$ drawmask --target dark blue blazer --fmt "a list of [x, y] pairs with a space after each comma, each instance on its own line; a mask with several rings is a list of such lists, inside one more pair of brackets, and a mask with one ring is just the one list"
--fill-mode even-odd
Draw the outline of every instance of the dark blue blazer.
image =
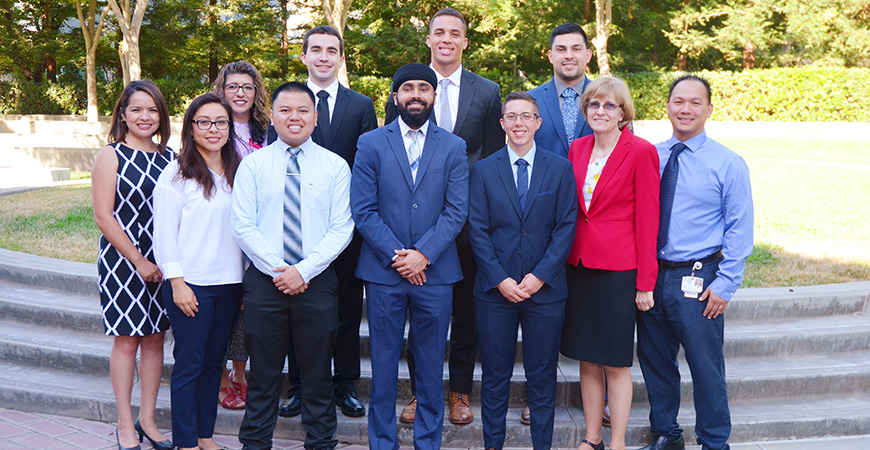
[[564, 267], [574, 238], [578, 206], [577, 192], [571, 163], [566, 159], [560, 158], [538, 146], [535, 155], [525, 209], [521, 211], [519, 199], [508, 154], [509, 150], [507, 146], [493, 155], [477, 163], [472, 170], [469, 215], [471, 244], [478, 267], [474, 288], [475, 297], [488, 301], [506, 301], [496, 286], [509, 276], [519, 283], [530, 272], [546, 283], [531, 299], [536, 303], [549, 303], [565, 299], [568, 294]]
[[370, 282], [389, 285], [398, 284], [402, 278], [391, 265], [395, 250], [403, 248], [420, 250], [431, 262], [425, 273], [428, 284], [451, 284], [463, 279], [454, 240], [467, 219], [469, 186], [465, 141], [430, 122], [428, 128], [415, 184], [412, 179], [407, 154], [397, 119], [385, 126], [360, 136], [351, 183], [351, 207], [354, 221], [364, 240], [356, 273], [357, 278]]
[[[581, 106], [574, 133], [570, 140], [566, 135], [557, 90], [553, 79], [537, 88], [532, 89], [529, 93], [538, 102], [542, 123], [540, 128], [535, 135], [535, 141], [540, 148], [547, 149], [560, 156], [567, 159], [571, 142], [580, 137], [592, 134], [592, 130], [586, 121]], [[578, 94], [578, 103], [590, 80], [585, 76], [582, 89]]]

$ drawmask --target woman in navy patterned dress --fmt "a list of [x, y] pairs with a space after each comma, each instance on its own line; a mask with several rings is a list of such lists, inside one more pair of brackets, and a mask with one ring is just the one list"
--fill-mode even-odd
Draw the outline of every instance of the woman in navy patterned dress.
[[[166, 146], [170, 133], [168, 108], [162, 94], [152, 81], [142, 80], [129, 83], [115, 105], [109, 135], [110, 144], [101, 149], [97, 156], [92, 173], [92, 186], [95, 222], [102, 232], [98, 259], [99, 287], [105, 333], [115, 337], [110, 359], [110, 373], [118, 411], [117, 447], [138, 449], [135, 440], [137, 433], [140, 443], [146, 436], [156, 449], [171, 449], [172, 445], [154, 423], [156, 399], [162, 375], [164, 333], [169, 327], [169, 321], [159, 293], [162, 274], [154, 262], [152, 251], [152, 191], [161, 172], [175, 156]], [[141, 348], [139, 367], [141, 398], [139, 418], [133, 423], [131, 401], [136, 365], [136, 353]], [[154, 143], [154, 136], [159, 136], [160, 142]]]

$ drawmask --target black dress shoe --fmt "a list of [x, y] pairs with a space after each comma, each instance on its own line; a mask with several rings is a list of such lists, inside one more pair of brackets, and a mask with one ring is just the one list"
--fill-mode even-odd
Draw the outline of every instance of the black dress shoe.
[[162, 441], [158, 442], [154, 441], [151, 437], [147, 435], [141, 426], [139, 419], [137, 419], [134, 426], [139, 438], [139, 442], [142, 443], [146, 438], [151, 444], [153, 449], [160, 450], [173, 450], [174, 447], [171, 441], [167, 440]]
[[666, 436], [662, 435], [658, 435], [653, 442], [638, 450], [683, 450], [685, 447], [684, 441], [682, 435], [675, 439], [670, 440]]
[[361, 401], [358, 398], [355, 390], [348, 390], [343, 394], [336, 397], [336, 405], [340, 407], [343, 415], [350, 417], [361, 417], [365, 415], [365, 408]]
[[286, 397], [279, 406], [278, 414], [283, 417], [294, 417], [301, 414], [302, 406], [302, 401], [298, 389], [290, 389], [287, 394]]

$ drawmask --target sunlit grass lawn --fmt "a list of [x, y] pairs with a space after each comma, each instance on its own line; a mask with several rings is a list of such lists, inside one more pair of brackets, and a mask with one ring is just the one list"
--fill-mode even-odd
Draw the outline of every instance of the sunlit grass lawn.
[[[722, 143], [733, 149], [746, 159], [751, 173], [755, 212], [755, 250], [747, 265], [745, 287], [801, 285], [870, 280], [870, 221], [865, 220], [870, 214], [870, 142], [755, 139], [720, 139]], [[57, 258], [95, 263], [99, 232], [94, 224], [89, 185], [47, 189], [0, 197], [0, 247]]]

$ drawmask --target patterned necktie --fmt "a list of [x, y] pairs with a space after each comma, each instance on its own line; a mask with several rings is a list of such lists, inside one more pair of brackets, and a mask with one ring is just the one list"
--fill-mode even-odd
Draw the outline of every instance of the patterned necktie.
[[286, 170], [285, 183], [283, 230], [284, 257], [286, 262], [292, 265], [297, 264], [302, 258], [301, 205], [301, 174], [297, 156], [302, 149], [298, 147], [291, 147], [287, 149], [290, 155]]
[[668, 243], [668, 235], [671, 213], [672, 211], [679, 169], [679, 165], [678, 157], [688, 147], [684, 144], [679, 142], [670, 148], [671, 153], [663, 171], [660, 186], [660, 223], [657, 241], [657, 251], [659, 251]]
[[407, 131], [407, 135], [411, 138], [411, 143], [408, 149], [408, 155], [411, 173], [413, 181], [416, 183], [416, 176], [419, 166], [422, 153], [422, 145], [420, 141], [420, 138], [423, 134], [421, 130], [412, 130]]
[[448, 88], [452, 83], [449, 79], [445, 78], [439, 82], [441, 89], [441, 93], [438, 98], [438, 100], [441, 104], [440, 114], [438, 120], [438, 125], [445, 130], [452, 132], [453, 128], [450, 104], [450, 98], [448, 94]]
[[317, 125], [320, 129], [322, 137], [326, 138], [328, 135], [330, 127], [330, 118], [328, 102], [329, 94], [326, 90], [322, 90], [317, 93], [318, 101], [316, 109], [318, 116]]
[[570, 145], [574, 137], [575, 128], [578, 116], [578, 111], [576, 101], [577, 92], [573, 88], [569, 87], [562, 92], [563, 102], [561, 111], [566, 132], [567, 141], [570, 147]]
[[521, 209], [525, 210], [525, 204], [528, 191], [528, 167], [529, 165], [527, 161], [521, 158], [514, 163], [517, 167], [517, 188]]

